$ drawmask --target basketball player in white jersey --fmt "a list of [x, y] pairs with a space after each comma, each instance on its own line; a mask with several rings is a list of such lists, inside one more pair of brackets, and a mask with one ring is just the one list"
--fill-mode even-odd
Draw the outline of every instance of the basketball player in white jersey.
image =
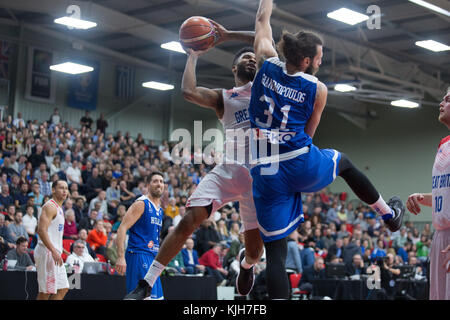
[[63, 251], [64, 214], [62, 206], [69, 193], [67, 181], [62, 180], [58, 180], [52, 184], [52, 198], [43, 205], [41, 213], [38, 218], [38, 230], [39, 240], [34, 252], [34, 256], [36, 264], [39, 292], [37, 296], [37, 300], [62, 300], [66, 294], [69, 288], [69, 284], [65, 267], [61, 255]]
[[[188, 200], [186, 213], [173, 232], [168, 235], [162, 245], [144, 280], [141, 280], [135, 290], [124, 299], [142, 299], [148, 296], [155, 281], [167, 265], [182, 248], [186, 240], [199, 226], [202, 222], [210, 217], [211, 213], [216, 211], [230, 201], [239, 201], [240, 207], [240, 214], [243, 225], [245, 248], [240, 254], [241, 267], [236, 282], [237, 291], [242, 295], [247, 295], [252, 289], [254, 280], [253, 265], [258, 262], [263, 252], [263, 243], [258, 228], [256, 214], [252, 196], [252, 181], [249, 170], [249, 157], [248, 142], [240, 143], [230, 139], [225, 142], [225, 149], [234, 149], [236, 155], [245, 155], [245, 159], [232, 159], [225, 154], [224, 164], [219, 164], [209, 173], [202, 180], [192, 195]], [[224, 126], [225, 131], [229, 130], [242, 129], [242, 133], [250, 128], [248, 109], [250, 99], [252, 82], [256, 69], [256, 62], [253, 48], [244, 48], [237, 53], [232, 65], [232, 70], [235, 80], [235, 87], [229, 90], [221, 89], [211, 89], [197, 86], [195, 71], [198, 56], [204, 52], [195, 52], [188, 49], [188, 56], [182, 82], [182, 89], [185, 99], [200, 106], [214, 110], [218, 118]], [[254, 38], [254, 32], [237, 32], [229, 31], [212, 21], [219, 33], [219, 40], [216, 44], [230, 40], [241, 40], [252, 45]]]
[[[421, 212], [420, 205], [432, 207], [432, 222], [435, 229], [430, 254], [430, 300], [450, 300], [450, 273], [447, 272], [450, 254], [448, 246], [450, 245], [450, 135], [440, 141], [432, 172], [432, 193], [414, 193], [409, 196], [406, 205], [409, 211], [416, 215]], [[450, 89], [448, 91], [440, 105], [438, 120], [450, 129]]]

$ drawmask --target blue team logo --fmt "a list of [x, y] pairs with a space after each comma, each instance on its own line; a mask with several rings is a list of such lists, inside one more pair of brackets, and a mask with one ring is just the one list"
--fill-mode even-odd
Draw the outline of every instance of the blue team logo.
[[58, 227], [58, 232], [59, 232], [63, 231], [64, 225], [63, 224], [59, 224]]
[[238, 96], [239, 96], [239, 94], [235, 92], [233, 92], [230, 97], [230, 99], [234, 98]]

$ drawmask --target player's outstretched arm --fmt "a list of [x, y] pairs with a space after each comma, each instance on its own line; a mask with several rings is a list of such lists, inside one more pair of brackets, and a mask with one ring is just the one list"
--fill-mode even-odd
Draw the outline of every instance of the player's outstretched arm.
[[430, 207], [432, 206], [432, 194], [430, 193], [412, 193], [408, 198], [407, 203], [406, 201], [406, 206], [410, 212], [416, 215], [420, 213], [421, 211], [420, 205], [422, 205]]
[[317, 86], [316, 97], [312, 114], [305, 127], [305, 131], [312, 139], [318, 126], [320, 122], [321, 116], [325, 107], [327, 99], [327, 95], [328, 91], [326, 85], [319, 81], [318, 80]]
[[277, 57], [278, 55], [274, 47], [273, 43], [272, 29], [270, 23], [270, 19], [272, 12], [273, 4], [273, 0], [260, 0], [259, 8], [256, 15], [255, 28], [255, 35], [254, 48], [255, 52], [256, 60], [258, 64], [258, 68], [260, 68], [265, 59], [272, 57]]
[[194, 51], [191, 49], [187, 49], [188, 58], [187, 59], [185, 69], [183, 75], [181, 87], [183, 96], [185, 99], [200, 106], [207, 108], [213, 109], [216, 113], [220, 120], [223, 115], [223, 99], [221, 90], [216, 90], [197, 86], [196, 74], [195, 70], [199, 55], [203, 53], [202, 51]]
[[116, 242], [117, 249], [117, 253], [118, 257], [116, 263], [116, 270], [120, 275], [124, 275], [126, 271], [125, 252], [125, 247], [124, 249], [126, 235], [127, 231], [131, 228], [142, 215], [145, 209], [145, 203], [142, 201], [136, 201], [130, 206], [125, 215], [117, 231]]
[[214, 21], [215, 20], [207, 19], [214, 25], [216, 32], [217, 39], [214, 45], [214, 46], [218, 45], [224, 42], [231, 41], [238, 41], [245, 42], [251, 44], [255, 43], [254, 42], [255, 36], [255, 32], [253, 31], [234, 31], [228, 30], [220, 24]]

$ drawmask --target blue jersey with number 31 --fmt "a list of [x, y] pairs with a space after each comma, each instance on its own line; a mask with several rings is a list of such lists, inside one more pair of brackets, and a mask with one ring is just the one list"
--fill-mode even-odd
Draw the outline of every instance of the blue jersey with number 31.
[[[305, 127], [312, 114], [316, 97], [317, 83], [318, 79], [311, 75], [299, 72], [290, 76], [286, 70], [285, 63], [274, 57], [266, 60], [257, 74], [253, 83], [251, 99], [249, 108], [251, 127], [257, 129], [253, 131], [255, 138], [259, 140], [258, 146], [261, 148], [261, 140], [267, 143], [267, 151], [263, 154], [258, 150], [258, 158], [273, 155], [276, 153], [281, 154], [299, 149], [312, 143], [311, 137], [305, 133]], [[274, 152], [274, 150], [273, 144], [277, 144], [278, 152]]]

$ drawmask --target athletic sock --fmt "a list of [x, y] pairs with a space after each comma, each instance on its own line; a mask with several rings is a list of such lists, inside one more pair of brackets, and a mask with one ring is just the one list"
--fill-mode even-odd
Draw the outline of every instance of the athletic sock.
[[394, 217], [395, 215], [395, 211], [390, 208], [384, 200], [381, 195], [380, 195], [379, 199], [374, 203], [370, 205], [369, 205], [374, 211], [381, 215], [382, 219], [385, 221], [390, 219]]
[[157, 279], [161, 274], [165, 267], [165, 266], [158, 262], [159, 261], [154, 260], [149, 269], [145, 277], [144, 278], [152, 288]]

